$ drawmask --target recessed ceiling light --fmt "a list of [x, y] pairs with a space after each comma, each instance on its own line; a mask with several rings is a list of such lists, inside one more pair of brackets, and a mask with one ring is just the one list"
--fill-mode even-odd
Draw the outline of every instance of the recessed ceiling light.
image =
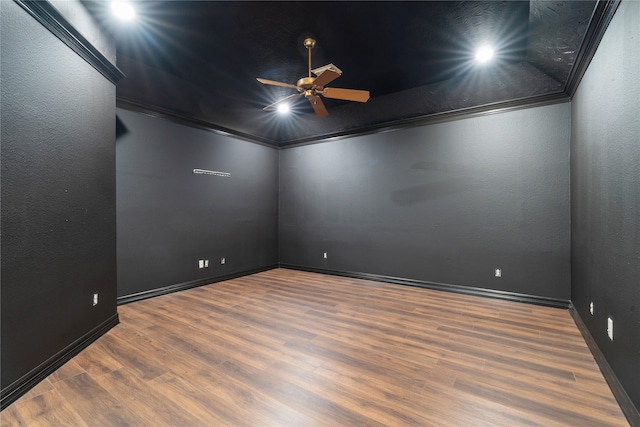
[[288, 103], [281, 103], [283, 104], [279, 104], [277, 109], [279, 113], [284, 115], [290, 112], [290, 108]]
[[135, 11], [133, 7], [130, 2], [126, 1], [111, 1], [111, 9], [115, 16], [122, 20], [127, 21], [133, 20], [135, 17]]
[[482, 63], [487, 62], [493, 58], [494, 54], [494, 49], [489, 46], [481, 46], [477, 51], [475, 57], [476, 61]]

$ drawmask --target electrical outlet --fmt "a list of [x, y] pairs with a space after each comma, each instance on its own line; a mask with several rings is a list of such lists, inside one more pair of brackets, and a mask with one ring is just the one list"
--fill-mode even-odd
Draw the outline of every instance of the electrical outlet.
[[502, 270], [500, 268], [496, 268], [495, 271], [495, 277], [499, 277], [498, 278], [502, 277]]
[[592, 302], [590, 302], [589, 309], [590, 314], [593, 315], [594, 313], [594, 303]]
[[93, 300], [92, 305], [95, 306], [98, 304], [98, 293], [94, 293], [93, 296]]
[[199, 260], [198, 262], [198, 266], [200, 269], [204, 268], [204, 260]]
[[610, 317], [608, 317], [607, 326], [607, 333], [610, 340], [612, 340], [614, 339], [613, 334], [613, 319]]
[[327, 259], [327, 252], [324, 252], [323, 254], [323, 258], [326, 259]]
[[204, 260], [204, 267], [207, 268], [209, 267], [209, 260]]
[[224, 257], [222, 257], [220, 261], [220, 262], [223, 266], [226, 262], [226, 258]]

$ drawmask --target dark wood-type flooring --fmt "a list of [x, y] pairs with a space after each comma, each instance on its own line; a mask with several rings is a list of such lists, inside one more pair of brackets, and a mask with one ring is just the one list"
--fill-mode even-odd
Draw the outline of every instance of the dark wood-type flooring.
[[519, 425], [620, 426], [628, 424], [567, 310], [390, 284], [278, 269], [118, 307], [122, 322], [1, 413], [2, 426], [282, 426], [419, 426], [515, 426]]

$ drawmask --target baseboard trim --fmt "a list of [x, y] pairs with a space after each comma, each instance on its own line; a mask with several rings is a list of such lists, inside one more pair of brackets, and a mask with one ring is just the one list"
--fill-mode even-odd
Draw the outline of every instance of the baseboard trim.
[[118, 313], [116, 313], [68, 346], [63, 349], [2, 390], [0, 400], [0, 410], [3, 410], [56, 370], [83, 350], [109, 330], [119, 323]]
[[277, 268], [279, 268], [277, 264], [271, 265], [229, 274], [190, 281], [159, 288], [149, 290], [123, 296], [117, 297], [117, 304], [122, 305], [142, 300], [164, 295], [189, 289], [215, 283], [262, 272]]
[[280, 264], [280, 268], [286, 268], [296, 270], [361, 279], [383, 282], [405, 285], [470, 295], [486, 297], [533, 304], [557, 308], [568, 309], [571, 301], [546, 297], [523, 294], [512, 292], [465, 286], [433, 282], [367, 273], [331, 270], [288, 264]]
[[572, 303], [571, 303], [569, 311], [575, 323], [592, 354], [620, 407], [631, 426], [640, 426], [640, 411], [635, 406], [627, 394], [590, 332]]

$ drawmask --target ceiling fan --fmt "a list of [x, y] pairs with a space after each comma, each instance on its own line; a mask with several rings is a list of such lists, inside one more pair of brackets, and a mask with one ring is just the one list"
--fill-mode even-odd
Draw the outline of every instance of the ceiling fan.
[[[311, 38], [306, 38], [303, 43], [308, 52], [308, 76], [298, 80], [296, 85], [260, 78], [256, 78], [259, 82], [264, 84], [296, 89], [299, 93], [288, 96], [273, 103], [263, 108], [263, 110], [268, 110], [273, 109], [284, 103], [296, 98], [303, 96], [309, 100], [317, 116], [324, 117], [329, 114], [319, 95], [328, 98], [360, 102], [366, 102], [370, 96], [369, 91], [350, 89], [325, 87], [343, 73], [339, 68], [331, 64], [311, 70], [311, 51], [316, 44], [316, 40]], [[312, 78], [312, 73], [317, 76]]]

